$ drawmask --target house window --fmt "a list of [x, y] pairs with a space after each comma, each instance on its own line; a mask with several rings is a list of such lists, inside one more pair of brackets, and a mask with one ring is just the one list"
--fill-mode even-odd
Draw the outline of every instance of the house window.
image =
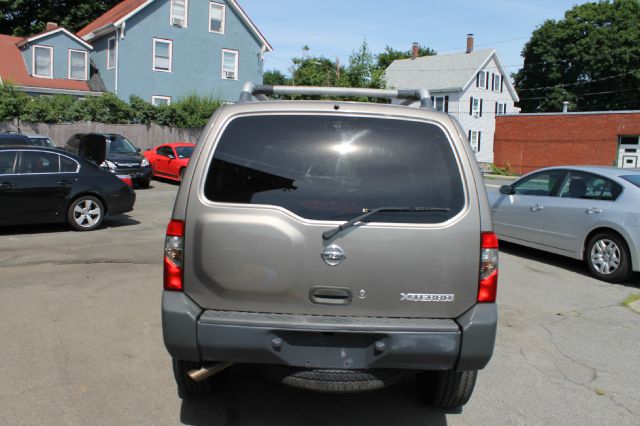
[[432, 97], [433, 106], [434, 110], [444, 112], [448, 112], [448, 110], [449, 96], [441, 96], [437, 97]]
[[209, 31], [211, 32], [224, 34], [225, 28], [225, 5], [213, 2], [210, 2], [209, 19]]
[[69, 52], [68, 62], [69, 66], [68, 73], [68, 78], [75, 80], [88, 80], [87, 52], [83, 51], [70, 49]]
[[479, 152], [480, 150], [481, 135], [481, 131], [475, 131], [469, 130], [468, 135], [469, 141], [472, 148], [474, 152]]
[[116, 60], [116, 38], [112, 37], [108, 39], [107, 54], [107, 69], [111, 69], [115, 68]]
[[187, 27], [188, 13], [188, 0], [171, 0], [170, 13], [170, 24], [179, 27]]
[[493, 74], [493, 79], [492, 90], [496, 92], [500, 92], [501, 90], [501, 75], [497, 74]]
[[486, 74], [484, 71], [480, 71], [477, 76], [476, 87], [480, 87], [481, 88], [485, 86], [485, 82]]
[[33, 76], [40, 77], [53, 78], [53, 48], [46, 46], [33, 46], [32, 71]]
[[482, 99], [471, 97], [470, 100], [469, 111], [469, 115], [472, 115], [476, 117], [482, 117], [483, 103]]
[[640, 137], [638, 136], [620, 136], [619, 139], [619, 143], [622, 145], [638, 145], [640, 142]]
[[496, 102], [495, 110], [495, 114], [498, 115], [506, 114], [507, 113], [506, 111], [507, 107], [506, 103], [504, 103]]
[[159, 39], [153, 38], [153, 71], [172, 72], [172, 40]]
[[238, 80], [238, 51], [233, 50], [223, 49], [222, 52], [222, 79], [233, 80]]
[[157, 95], [159, 96], [152, 96], [152, 102], [151, 100], [152, 105], [157, 106], [167, 106], [171, 104], [171, 97], [169, 96], [163, 96]]

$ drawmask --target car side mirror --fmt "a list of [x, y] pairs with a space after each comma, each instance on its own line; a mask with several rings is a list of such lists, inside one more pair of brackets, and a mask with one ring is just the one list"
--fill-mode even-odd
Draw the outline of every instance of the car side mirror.
[[136, 152], [139, 153], [141, 152], [141, 148], [137, 147], [136, 148]]
[[515, 194], [515, 190], [512, 186], [508, 185], [502, 185], [499, 190], [501, 194], [508, 195], [510, 195]]

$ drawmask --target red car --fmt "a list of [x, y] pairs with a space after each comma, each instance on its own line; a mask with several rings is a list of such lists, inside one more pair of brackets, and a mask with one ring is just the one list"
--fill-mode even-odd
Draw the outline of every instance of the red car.
[[182, 142], [174, 142], [165, 144], [149, 149], [143, 153], [148, 160], [152, 168], [153, 177], [157, 177], [181, 181], [183, 173], [187, 166], [192, 153], [196, 145], [192, 143]]

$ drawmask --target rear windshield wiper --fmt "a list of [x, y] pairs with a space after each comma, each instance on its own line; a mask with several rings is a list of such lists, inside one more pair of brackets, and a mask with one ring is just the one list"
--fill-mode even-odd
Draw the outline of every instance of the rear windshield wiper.
[[323, 232], [322, 236], [324, 240], [328, 240], [340, 232], [353, 226], [368, 217], [381, 212], [447, 212], [451, 210], [450, 208], [432, 207], [380, 207], [375, 209], [363, 208], [364, 213], [333, 229]]

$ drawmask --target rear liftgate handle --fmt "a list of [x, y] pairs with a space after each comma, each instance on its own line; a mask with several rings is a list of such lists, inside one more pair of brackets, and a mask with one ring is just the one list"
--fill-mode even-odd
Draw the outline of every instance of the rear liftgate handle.
[[313, 287], [309, 293], [310, 302], [317, 304], [346, 305], [350, 304], [352, 300], [352, 293], [349, 288], [339, 287]]

